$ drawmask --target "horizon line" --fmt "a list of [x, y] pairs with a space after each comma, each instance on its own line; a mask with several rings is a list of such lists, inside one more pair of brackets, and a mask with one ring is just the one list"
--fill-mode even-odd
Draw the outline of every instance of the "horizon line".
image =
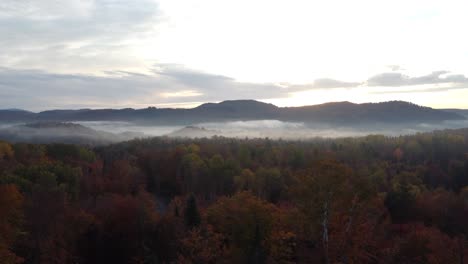
[[[0, 111], [23, 111], [33, 113], [39, 113], [51, 111], [64, 111], [71, 110], [69, 111], [92, 110], [124, 110], [128, 109], [135, 110], [141, 110], [153, 108], [158, 109], [172, 109], [189, 110], [194, 109], [206, 104], [219, 104], [224, 102], [228, 102], [251, 101], [272, 105], [278, 108], [298, 108], [303, 107], [324, 105], [328, 104], [332, 104], [347, 103], [355, 105], [372, 104], [378, 104], [396, 102], [401, 102], [428, 108], [440, 110], [454, 109], [463, 110], [468, 110], [468, 109], [464, 108], [436, 108], [424, 105], [414, 103], [409, 101], [399, 100], [391, 100], [376, 102], [365, 102], [359, 103], [348, 101], [330, 101], [322, 103], [314, 104], [297, 105], [283, 106], [279, 106], [273, 103], [265, 102], [264, 100], [252, 99], [231, 99], [229, 100], [201, 102], [197, 102], [193, 104], [189, 104], [192, 102], [185, 103], [163, 104], [159, 104], [159, 106], [152, 105], [148, 105], [145, 107], [140, 108], [132, 107], [113, 108], [113, 107], [88, 107], [72, 108], [74, 107], [66, 108], [53, 108], [42, 110], [37, 111], [31, 110], [24, 108], [13, 107], [2, 109]], [[163, 105], [173, 106], [176, 105], [194, 105], [191, 107], [160, 107]]]

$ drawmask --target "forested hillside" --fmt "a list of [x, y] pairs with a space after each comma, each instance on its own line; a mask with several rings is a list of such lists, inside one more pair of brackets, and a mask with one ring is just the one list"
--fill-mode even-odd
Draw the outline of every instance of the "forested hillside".
[[452, 120], [466, 120], [465, 116], [460, 109], [442, 110], [425, 107], [402, 101], [393, 101], [378, 103], [368, 103], [358, 104], [347, 102], [338, 102], [296, 107], [281, 107], [253, 100], [231, 100], [218, 103], [206, 103], [194, 108], [183, 109], [161, 108], [150, 107], [143, 109], [126, 108], [122, 109], [91, 109], [69, 110], [51, 110], [35, 113], [19, 110], [0, 110], [0, 122], [23, 122], [58, 121], [63, 122], [86, 121], [125, 121], [143, 124], [162, 125], [191, 125], [206, 122], [220, 122], [240, 120], [277, 120], [291, 122], [321, 123], [334, 124], [359, 125], [373, 123], [402, 124], [421, 123], [435, 123]]
[[9, 263], [308, 263], [467, 263], [468, 257], [468, 128], [390, 138], [376, 135], [358, 138], [324, 139], [297, 141], [258, 139], [231, 139], [218, 137], [197, 140], [161, 138], [138, 140], [91, 149], [83, 146], [59, 144], [29, 144], [0, 142], [0, 263]]

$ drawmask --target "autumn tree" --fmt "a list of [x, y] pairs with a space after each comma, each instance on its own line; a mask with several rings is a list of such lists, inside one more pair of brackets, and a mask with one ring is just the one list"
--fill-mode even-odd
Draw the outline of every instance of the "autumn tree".
[[257, 183], [256, 189], [258, 196], [263, 198], [271, 202], [277, 202], [279, 199], [282, 191], [284, 187], [284, 181], [280, 171], [276, 168], [261, 168], [256, 171], [256, 175]]
[[205, 162], [196, 152], [196, 145], [191, 147], [194, 148], [193, 152], [191, 152], [183, 156], [180, 166], [182, 177], [184, 189], [185, 192], [193, 192], [198, 194], [201, 193], [206, 184], [208, 184], [206, 176], [207, 174], [207, 166]]
[[0, 185], [0, 256], [1, 262], [7, 264], [20, 263], [22, 262], [22, 258], [16, 255], [13, 250], [17, 237], [20, 235], [23, 216], [22, 206], [24, 201], [22, 194], [18, 190], [15, 185]]
[[273, 226], [275, 207], [257, 198], [249, 192], [240, 192], [230, 198], [223, 197], [213, 205], [207, 209], [207, 222], [214, 227], [215, 232], [218, 232], [226, 236], [229, 253], [231, 261], [237, 263], [264, 263], [269, 249], [267, 242], [271, 235]]
[[236, 189], [236, 190], [241, 191], [247, 191], [245, 190], [255, 191], [256, 185], [256, 177], [254, 173], [249, 169], [243, 169], [241, 173], [241, 174], [238, 175], [234, 177], [234, 182]]
[[[468, 258], [468, 251], [459, 251], [459, 242], [456, 238], [452, 238], [438, 229], [433, 227], [428, 227], [421, 224], [411, 224], [408, 229], [408, 232], [402, 237], [396, 239], [396, 247], [394, 250], [395, 254], [392, 258], [392, 263], [427, 263], [431, 264], [450, 263], [464, 263], [464, 259]], [[467, 241], [460, 241], [466, 245]]]
[[330, 220], [334, 213], [343, 208], [350, 210], [352, 209], [353, 194], [348, 184], [352, 172], [350, 168], [335, 161], [331, 160], [325, 160], [318, 163], [311, 172], [304, 175], [300, 175], [297, 180], [297, 184], [292, 189], [292, 193], [299, 208], [307, 218], [307, 222], [312, 224], [311, 228], [314, 230], [320, 230], [325, 263], [330, 263], [329, 252], [329, 247], [330, 239], [329, 234]]
[[97, 221], [94, 225], [90, 225], [86, 233], [81, 241], [81, 253], [84, 257], [83, 263], [103, 263], [107, 262], [116, 263], [129, 263], [136, 260], [142, 260], [151, 255], [154, 248], [149, 248], [150, 237], [148, 235], [153, 234], [158, 220], [158, 215], [156, 211], [156, 205], [151, 195], [142, 190], [135, 196], [127, 195], [111, 194], [101, 195], [98, 199], [94, 210]]
[[227, 254], [226, 246], [224, 243], [225, 237], [221, 234], [214, 231], [212, 226], [207, 226], [191, 229], [186, 236], [181, 241], [181, 248], [178, 257], [178, 263], [209, 264], [221, 263], [226, 258]]
[[0, 161], [4, 159], [9, 159], [13, 158], [14, 154], [14, 153], [13, 149], [10, 144], [6, 142], [0, 141]]

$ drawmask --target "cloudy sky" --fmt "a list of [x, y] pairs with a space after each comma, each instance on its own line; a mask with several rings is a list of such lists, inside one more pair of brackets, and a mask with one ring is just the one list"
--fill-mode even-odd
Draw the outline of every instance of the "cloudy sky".
[[468, 2], [452, 0], [437, 1], [317, 0], [267, 0], [197, 0], [0, 0], [0, 108], [22, 108], [35, 111], [53, 108], [64, 108], [189, 107], [208, 101], [214, 102], [229, 99], [255, 99], [274, 103], [281, 106], [314, 104], [332, 101], [373, 102], [393, 100], [403, 100], [438, 108], [455, 107], [468, 109], [468, 37], [466, 33]]

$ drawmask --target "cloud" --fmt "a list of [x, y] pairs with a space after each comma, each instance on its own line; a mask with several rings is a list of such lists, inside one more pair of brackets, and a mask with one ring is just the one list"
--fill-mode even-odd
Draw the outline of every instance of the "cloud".
[[392, 71], [398, 71], [405, 70], [399, 65], [387, 65], [388, 68]]
[[392, 72], [382, 73], [374, 76], [368, 79], [366, 83], [367, 86], [373, 86], [394, 87], [407, 86], [422, 85], [451, 84], [455, 85], [460, 84], [468, 84], [468, 78], [463, 75], [457, 74], [451, 74], [447, 71], [435, 71], [430, 74], [416, 77], [411, 77], [402, 73], [398, 72]]
[[195, 71], [179, 65], [161, 64], [155, 66], [151, 74], [144, 74], [121, 71], [108, 71], [106, 76], [99, 76], [79, 74], [60, 74], [47, 72], [40, 70], [24, 70], [5, 68], [0, 68], [0, 105], [4, 108], [23, 108], [33, 110], [38, 110], [56, 108], [95, 108], [110, 107], [114, 108], [133, 107], [140, 108], [155, 105], [173, 105], [212, 101], [219, 101], [231, 99], [259, 99], [287, 97], [290, 90], [275, 84], [239, 82], [232, 78], [224, 76]]
[[454, 86], [443, 87], [431, 88], [411, 89], [402, 89], [394, 90], [388, 91], [390, 90], [384, 91], [373, 91], [370, 93], [375, 94], [406, 94], [417, 93], [438, 92], [446, 92], [452, 90], [464, 89], [468, 89], [468, 85], [458, 85]]
[[258, 83], [240, 82], [231, 77], [198, 71], [187, 68], [181, 65], [173, 64], [157, 64], [153, 70], [154, 74], [159, 76], [160, 80], [167, 80], [172, 85], [177, 84], [177, 87], [184, 88], [182, 91], [188, 91], [202, 93], [203, 95], [196, 98], [206, 101], [216, 101], [228, 99], [253, 99], [276, 98], [286, 96], [295, 89], [272, 83]]
[[[389, 72], [386, 72], [375, 75], [362, 82], [349, 82], [326, 78], [316, 79], [312, 84], [292, 85], [288, 84], [288, 88], [292, 90], [304, 90], [323, 89], [346, 88], [373, 87], [402, 87], [401, 89], [388, 91], [372, 91], [371, 94], [386, 94], [407, 93], [430, 92], [439, 92], [457, 89], [464, 89], [468, 88], [468, 79], [465, 75], [459, 74], [450, 74], [450, 72], [442, 70], [433, 72], [426, 75], [413, 77], [400, 73], [403, 69], [397, 65], [391, 65], [387, 66], [393, 71]], [[426, 87], [412, 88], [414, 86], [424, 86]], [[432, 85], [435, 87], [430, 87]]]
[[[14, 69], [0, 66], [0, 105], [4, 108], [23, 108], [29, 110], [38, 110], [64, 108], [122, 108], [126, 107], [143, 108], [148, 106], [171, 107], [187, 107], [209, 102], [238, 99], [253, 99], [260, 100], [286, 98], [295, 92], [317, 89], [330, 89], [341, 88], [358, 89], [369, 86], [402, 87], [398, 89], [383, 91], [376, 90], [368, 93], [400, 93], [423, 92], [438, 92], [450, 89], [460, 89], [468, 87], [468, 80], [464, 75], [456, 74], [450, 74], [446, 71], [438, 71], [428, 75], [417, 77], [410, 77], [397, 72], [379, 74], [370, 78], [367, 82], [348, 82], [331, 79], [318, 79], [311, 84], [298, 85], [290, 84], [262, 83], [241, 82], [231, 77], [194, 70], [178, 64], [156, 64], [145, 74], [119, 70], [105, 72], [101, 75], [55, 73], [41, 70]], [[444, 84], [432, 88], [430, 84]], [[415, 86], [424, 84], [426, 86]]]
[[158, 5], [154, 0], [69, 0], [65, 1], [53, 0], [1, 0], [0, 5], [0, 36], [9, 36], [0, 38], [0, 60], [3, 66], [24, 68], [58, 69], [62, 70], [81, 71], [91, 68], [115, 65], [123, 66], [132, 64], [134, 60], [128, 56], [129, 42], [136, 38], [143, 39], [149, 35], [154, 34], [154, 27], [162, 18]]
[[359, 82], [349, 82], [343, 81], [327, 78], [319, 78], [321, 79], [317, 79], [312, 83], [296, 85], [294, 84], [286, 84], [287, 87], [292, 91], [300, 91], [318, 89], [324, 89], [345, 88], [354, 88], [359, 86], [363, 84]]
[[354, 82], [347, 82], [331, 79], [325, 78], [321, 78], [323, 79], [319, 79], [315, 80], [311, 87], [312, 88], [345, 88], [356, 87], [360, 85], [362, 83]]
[[203, 95], [203, 94], [200, 93], [192, 90], [187, 90], [185, 91], [170, 92], [162, 93], [160, 95], [165, 98], [176, 97], [195, 97]]

